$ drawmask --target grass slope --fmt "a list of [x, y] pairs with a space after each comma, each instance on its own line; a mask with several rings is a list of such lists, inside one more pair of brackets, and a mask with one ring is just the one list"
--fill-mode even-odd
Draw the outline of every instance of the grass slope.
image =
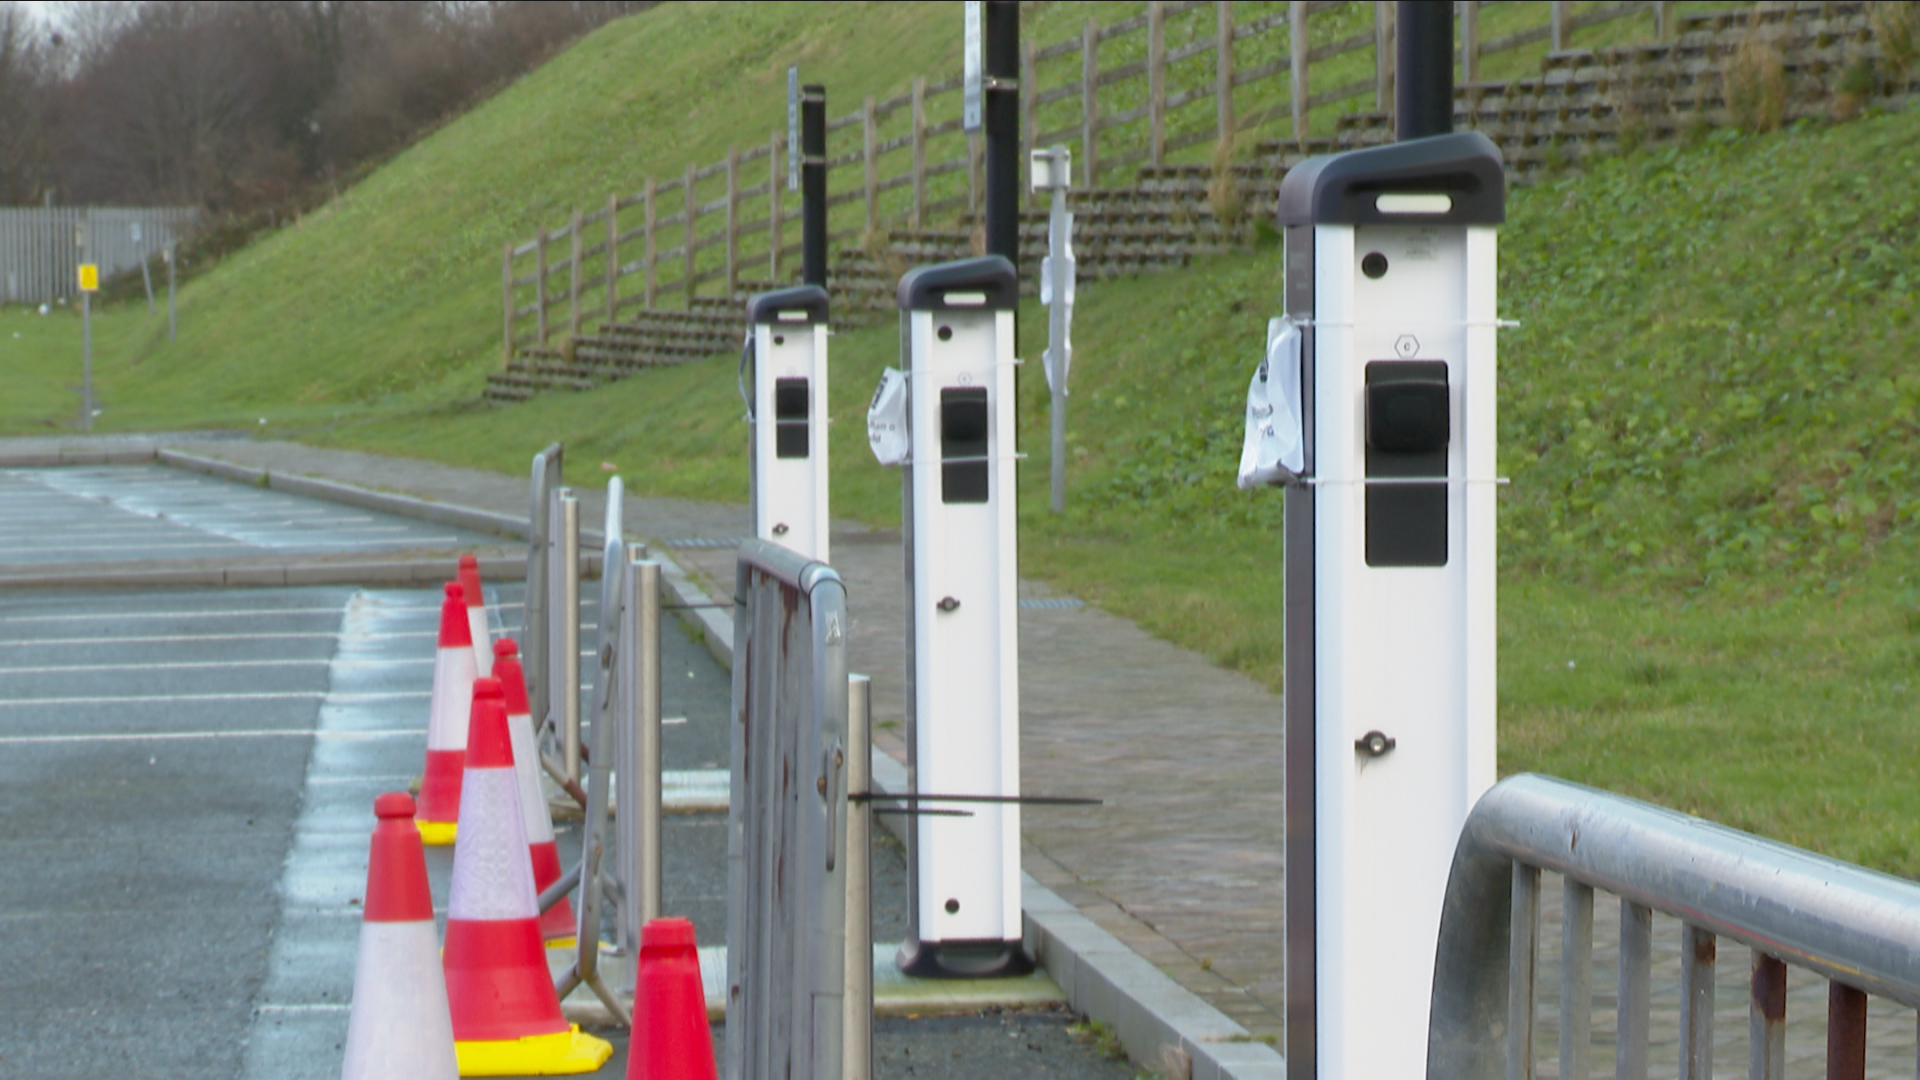
[[[1502, 771], [1540, 770], [1633, 794], [1907, 875], [1920, 876], [1920, 735], [1909, 719], [1920, 702], [1920, 612], [1911, 485], [1916, 443], [1912, 242], [1920, 200], [1920, 112], [1607, 161], [1588, 174], [1514, 192], [1502, 244], [1503, 309], [1524, 323], [1502, 337], [1502, 470], [1514, 478], [1502, 505], [1501, 700]], [[1234, 489], [1242, 396], [1266, 315], [1277, 309], [1278, 251], [1269, 249], [1085, 290], [1077, 316], [1068, 514], [1047, 513], [1045, 382], [1031, 369], [1021, 380], [1023, 568], [1276, 687], [1281, 679], [1279, 498]], [[567, 437], [579, 477], [611, 464], [639, 491], [743, 499], [743, 435], [730, 360], [724, 358], [509, 409], [458, 409], [313, 433], [317, 440], [474, 463], [514, 473], [552, 435]], [[880, 368], [897, 361], [897, 332], [882, 326], [833, 339], [833, 463], [836, 512], [883, 524], [898, 521], [898, 478], [865, 453], [862, 415]], [[1022, 310], [1022, 355], [1038, 356], [1045, 321], [1033, 305]]]
[[[1537, 769], [1644, 797], [1911, 876], [1920, 876], [1920, 738], [1909, 718], [1920, 703], [1920, 598], [1912, 492], [1920, 392], [1913, 296], [1920, 225], [1920, 111], [1603, 161], [1584, 174], [1514, 192], [1502, 244], [1502, 308], [1523, 325], [1502, 335], [1502, 472], [1501, 714], [1503, 771]], [[619, 472], [637, 492], [744, 500], [744, 439], [731, 362], [723, 358], [507, 409], [469, 404], [493, 350], [497, 243], [650, 169], [663, 173], [764, 133], [764, 113], [792, 57], [850, 95], [886, 91], [907, 71], [931, 69], [953, 34], [918, 34], [917, 5], [883, 5], [843, 23], [835, 7], [778, 8], [742, 32], [751, 65], [725, 65], [708, 23], [735, 10], [676, 4], [605, 30], [465, 120], [444, 129], [331, 207], [242, 254], [183, 294], [181, 342], [164, 346], [165, 320], [125, 306], [96, 321], [103, 427], [228, 426], [523, 473], [528, 455], [555, 437], [567, 440], [576, 484]], [[1277, 688], [1279, 681], [1280, 499], [1233, 489], [1242, 399], [1266, 317], [1278, 308], [1278, 251], [1267, 248], [1083, 290], [1077, 320], [1068, 514], [1048, 514], [1045, 382], [1034, 369], [1021, 375], [1022, 568]], [[897, 361], [897, 332], [881, 327], [835, 337], [832, 393], [835, 512], [883, 524], [898, 520], [898, 477], [865, 454], [862, 414], [880, 368]], [[79, 381], [75, 318], [0, 312], [0, 425], [12, 432], [45, 429]], [[1031, 305], [1023, 311], [1021, 355], [1037, 358], [1045, 322]]]

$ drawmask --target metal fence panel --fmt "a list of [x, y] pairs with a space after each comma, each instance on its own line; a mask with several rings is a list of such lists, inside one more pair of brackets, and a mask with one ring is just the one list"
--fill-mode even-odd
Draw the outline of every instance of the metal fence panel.
[[846, 889], [845, 829], [848, 701], [845, 649], [846, 590], [833, 569], [757, 539], [741, 545], [736, 581], [729, 859], [728, 995], [726, 1073], [730, 1080], [837, 1078], [842, 1075]]
[[[50, 302], [77, 294], [77, 266], [84, 261], [99, 265], [103, 279], [134, 268], [161, 253], [169, 244], [190, 234], [198, 223], [199, 209], [191, 207], [124, 208], [47, 207], [39, 208], [0, 208], [0, 302], [21, 303]], [[85, 229], [86, 245], [84, 256], [78, 242], [79, 229]]]
[[[1509, 1042], [1517, 1000], [1509, 991], [1532, 978], [1531, 912], [1515, 908], [1517, 870], [1547, 870], [1620, 897], [1623, 906], [1619, 1040], [1623, 1076], [1645, 1072], [1648, 929], [1654, 910], [1683, 920], [1683, 960], [1697, 969], [1683, 975], [1682, 1037], [1690, 1075], [1707, 1075], [1712, 1001], [1708, 982], [1718, 937], [1739, 941], [1772, 958], [1813, 972], [1852, 992], [1884, 996], [1909, 1007], [1920, 1005], [1920, 885], [1628, 798], [1545, 777], [1525, 774], [1507, 779], [1485, 794], [1468, 818], [1453, 861], [1442, 915], [1433, 985], [1428, 1076], [1453, 1080], [1482, 1080], [1531, 1075], [1530, 1045]], [[1768, 1025], [1754, 1022], [1755, 1061], [1779, 1059]]]

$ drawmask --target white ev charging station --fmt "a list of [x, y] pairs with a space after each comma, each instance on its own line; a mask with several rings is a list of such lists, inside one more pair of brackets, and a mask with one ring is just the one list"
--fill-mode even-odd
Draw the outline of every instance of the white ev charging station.
[[750, 335], [742, 358], [741, 391], [749, 406], [750, 480], [754, 535], [821, 562], [828, 561], [827, 339], [829, 318], [829, 294], [819, 286], [803, 286], [753, 295], [746, 304]]
[[[910, 929], [896, 962], [905, 973], [919, 976], [978, 977], [1018, 973], [1032, 969], [1021, 945], [1019, 709], [1016, 586], [1014, 371], [1015, 268], [1002, 256], [988, 256], [918, 268], [905, 274], [898, 287], [907, 378], [891, 373], [883, 380], [870, 421], [876, 452], [886, 464], [902, 463], [909, 616], [907, 708], [909, 789], [917, 796], [908, 845]], [[898, 418], [877, 419], [887, 402], [905, 406], [906, 456], [884, 453], [877, 423], [898, 436]]]
[[1495, 779], [1495, 495], [1496, 226], [1504, 220], [1504, 179], [1499, 149], [1479, 132], [1433, 136], [1309, 160], [1286, 173], [1278, 202], [1285, 247], [1285, 312], [1270, 329], [1268, 356], [1250, 394], [1248, 445], [1241, 482], [1285, 482], [1286, 1056], [1290, 1080], [1371, 1080], [1424, 1075], [1436, 936], [1450, 863], [1466, 815]]

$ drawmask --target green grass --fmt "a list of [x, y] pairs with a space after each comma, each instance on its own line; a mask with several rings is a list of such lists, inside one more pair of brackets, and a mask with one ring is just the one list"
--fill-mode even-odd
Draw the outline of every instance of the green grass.
[[[1514, 192], [1502, 241], [1502, 310], [1523, 324], [1501, 336], [1501, 571], [1501, 770], [1542, 770], [1653, 800], [1909, 876], [1920, 876], [1915, 665], [1920, 659], [1920, 381], [1914, 305], [1920, 209], [1920, 110], [1755, 137], [1729, 136], [1593, 164], [1586, 173]], [[528, 456], [555, 437], [567, 441], [574, 484], [599, 484], [616, 469], [636, 493], [744, 501], [744, 434], [730, 357], [659, 371], [596, 391], [498, 409], [474, 403], [483, 373], [497, 361], [497, 243], [648, 168], [667, 175], [763, 130], [791, 51], [836, 87], [892, 92], [873, 55], [933, 64], [832, 14], [819, 32], [787, 8], [744, 36], [758, 52], [745, 80], [713, 75], [721, 47], [694, 24], [713, 9], [674, 5], [610, 28], [400, 158], [331, 207], [264, 241], [182, 291], [180, 343], [165, 346], [165, 316], [118, 304], [95, 321], [102, 429], [228, 427], [523, 474]], [[1047, 513], [1046, 393], [1037, 365], [1021, 375], [1021, 568], [1276, 688], [1280, 680], [1280, 497], [1234, 489], [1242, 400], [1266, 318], [1278, 308], [1278, 251], [1270, 247], [1198, 262], [1188, 271], [1097, 284], [1081, 291], [1070, 425], [1070, 512]], [[897, 330], [883, 325], [833, 338], [833, 477], [836, 514], [884, 525], [899, 520], [899, 480], [865, 452], [863, 411], [881, 367], [897, 362]], [[0, 311], [0, 431], [61, 431], [77, 411], [78, 319]], [[1022, 309], [1022, 356], [1038, 357], [1045, 320], [1031, 303]], [[597, 140], [614, 170], [577, 147]]]

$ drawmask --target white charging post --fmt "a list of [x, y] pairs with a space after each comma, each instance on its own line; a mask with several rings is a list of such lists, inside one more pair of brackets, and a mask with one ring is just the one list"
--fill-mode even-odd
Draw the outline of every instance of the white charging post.
[[903, 474], [910, 627], [907, 692], [910, 788], [917, 796], [909, 846], [910, 929], [896, 962], [903, 971], [917, 976], [980, 977], [1024, 972], [1032, 967], [1022, 948], [1018, 802], [1020, 792], [1015, 503], [1014, 351], [1015, 269], [1003, 256], [987, 256], [914, 269], [898, 286], [907, 377], [910, 449]]
[[821, 562], [828, 562], [827, 342], [830, 298], [823, 287], [803, 286], [753, 295], [746, 304], [750, 338], [742, 363], [742, 393], [749, 403], [751, 473], [750, 480], [754, 535]]
[[1466, 814], [1495, 780], [1495, 441], [1496, 227], [1504, 219], [1504, 180], [1499, 150], [1478, 132], [1426, 137], [1302, 162], [1285, 175], [1278, 200], [1285, 243], [1285, 317], [1270, 335], [1266, 389], [1275, 396], [1271, 414], [1300, 429], [1283, 433], [1285, 483], [1286, 1055], [1290, 1080], [1368, 1080], [1425, 1075], [1434, 949], [1450, 861]]

